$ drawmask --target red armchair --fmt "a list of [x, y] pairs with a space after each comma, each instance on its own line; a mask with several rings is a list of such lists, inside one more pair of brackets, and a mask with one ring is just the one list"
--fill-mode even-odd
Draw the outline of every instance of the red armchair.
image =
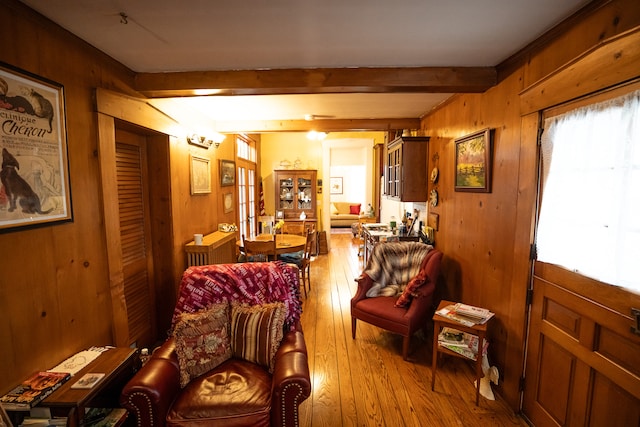
[[203, 426], [207, 425], [242, 426], [299, 426], [298, 407], [310, 394], [311, 387], [305, 340], [299, 320], [299, 285], [297, 269], [280, 262], [270, 263], [250, 263], [213, 266], [192, 267], [185, 272], [175, 313], [196, 311], [198, 307], [233, 299], [242, 301], [260, 299], [265, 304], [280, 301], [289, 305], [284, 334], [274, 358], [272, 374], [264, 367], [235, 356], [190, 381], [182, 388], [176, 337], [172, 337], [154, 351], [149, 360], [124, 387], [119, 402], [134, 415], [138, 426]]
[[[440, 268], [442, 253], [430, 246], [415, 242], [389, 242], [376, 245], [362, 274], [356, 279], [358, 286], [355, 296], [351, 299], [352, 339], [356, 339], [356, 323], [357, 319], [389, 331], [403, 336], [403, 359], [407, 361], [411, 336], [420, 329], [425, 327], [433, 312], [433, 295]], [[377, 290], [383, 289], [387, 286], [406, 284], [409, 289], [399, 298], [408, 298], [408, 307], [397, 307], [398, 296], [374, 296]]]

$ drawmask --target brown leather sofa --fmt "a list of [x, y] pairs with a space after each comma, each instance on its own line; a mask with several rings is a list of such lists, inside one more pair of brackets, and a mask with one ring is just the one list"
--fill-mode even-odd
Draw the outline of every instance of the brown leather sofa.
[[180, 382], [180, 369], [174, 337], [170, 338], [155, 350], [148, 361], [127, 384], [121, 393], [120, 402], [135, 418], [137, 426], [189, 426], [222, 425], [226, 427], [247, 426], [299, 426], [298, 407], [310, 395], [311, 387], [306, 346], [300, 322], [296, 320], [285, 332], [275, 357], [273, 373], [269, 373], [265, 367], [233, 356], [211, 370], [193, 379], [182, 389]]
[[[356, 280], [358, 284], [357, 292], [351, 300], [352, 338], [356, 339], [356, 323], [358, 319], [378, 327], [403, 336], [403, 359], [407, 360], [411, 336], [417, 331], [425, 327], [434, 310], [433, 297], [440, 269], [442, 253], [434, 248], [422, 253], [427, 246], [416, 242], [394, 242], [390, 243], [379, 243], [374, 247], [366, 268]], [[368, 297], [367, 293], [379, 282], [384, 282], [382, 286], [402, 283], [406, 284], [419, 273], [424, 282], [415, 290], [407, 307], [396, 307], [397, 295]]]
[[[235, 358], [230, 359], [208, 373], [191, 381], [184, 389], [180, 388], [178, 361], [174, 349], [174, 340], [170, 339], [154, 352], [150, 359], [124, 388], [119, 402], [135, 417], [137, 426], [197, 426], [212, 425], [217, 422], [226, 427], [243, 426], [298, 426], [298, 407], [310, 394], [311, 388], [304, 337], [299, 324], [286, 334], [276, 355], [275, 369], [272, 375], [260, 366]], [[211, 394], [211, 385], [226, 383], [228, 387], [216, 387], [215, 394]], [[233, 384], [241, 389], [230, 387], [229, 378], [233, 378]]]

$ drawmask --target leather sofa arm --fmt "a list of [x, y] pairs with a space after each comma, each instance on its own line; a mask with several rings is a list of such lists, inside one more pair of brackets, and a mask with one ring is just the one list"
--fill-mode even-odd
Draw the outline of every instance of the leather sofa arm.
[[166, 416], [171, 404], [180, 391], [180, 376], [178, 367], [174, 357], [170, 357], [173, 353], [173, 343], [170, 339], [159, 348], [149, 360], [124, 387], [120, 396], [120, 404], [134, 414], [138, 426], [165, 426]]
[[280, 347], [276, 353], [272, 384], [272, 403], [271, 424], [279, 426], [299, 426], [299, 405], [311, 394], [311, 385], [306, 346], [302, 329], [298, 326], [285, 335]]

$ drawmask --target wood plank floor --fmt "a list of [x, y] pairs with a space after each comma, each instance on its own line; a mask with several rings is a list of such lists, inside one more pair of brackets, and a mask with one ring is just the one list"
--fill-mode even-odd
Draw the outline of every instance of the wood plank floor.
[[497, 394], [495, 402], [480, 397], [479, 407], [475, 406], [474, 372], [470, 362], [456, 358], [442, 358], [436, 379], [435, 391], [431, 391], [431, 336], [416, 335], [412, 338], [409, 361], [403, 361], [401, 354], [402, 338], [375, 327], [359, 321], [355, 341], [351, 336], [350, 300], [356, 289], [355, 279], [362, 271], [362, 258], [358, 258], [358, 241], [347, 231], [331, 234], [331, 250], [329, 254], [316, 257], [311, 268], [311, 292], [303, 302], [302, 322], [308, 349], [312, 384], [312, 395], [300, 405], [301, 427], [366, 426], [406, 427], [421, 426], [527, 426], [523, 419], [515, 414]]

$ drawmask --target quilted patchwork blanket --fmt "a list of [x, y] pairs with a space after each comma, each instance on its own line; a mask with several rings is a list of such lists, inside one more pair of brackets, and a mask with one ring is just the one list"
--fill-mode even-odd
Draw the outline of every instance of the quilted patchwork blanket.
[[254, 305], [277, 302], [284, 302], [286, 310], [285, 328], [289, 327], [299, 320], [302, 310], [301, 305], [298, 273], [295, 267], [280, 261], [252, 263], [222, 264], [190, 267], [184, 272], [181, 280], [179, 293], [172, 319], [171, 331], [179, 315], [184, 312], [192, 313], [208, 307], [213, 303], [236, 301], [250, 305]]
[[371, 297], [378, 296], [382, 288], [392, 285], [406, 285], [411, 279], [417, 275], [421, 268], [422, 261], [427, 254], [434, 247], [416, 242], [388, 242], [375, 245], [370, 256], [366, 267], [363, 273], [369, 276], [372, 280], [374, 284], [371, 289], [367, 292], [367, 297]]

